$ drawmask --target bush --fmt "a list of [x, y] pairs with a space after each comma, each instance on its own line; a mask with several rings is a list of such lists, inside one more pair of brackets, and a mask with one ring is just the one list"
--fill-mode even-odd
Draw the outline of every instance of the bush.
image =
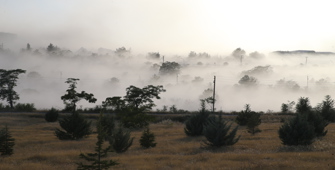
[[125, 129], [120, 126], [119, 126], [117, 130], [113, 132], [113, 137], [112, 135], [109, 139], [109, 142], [112, 147], [117, 153], [121, 153], [126, 151], [132, 144], [134, 138], [130, 138], [130, 131]]
[[4, 128], [0, 130], [0, 151], [1, 155], [12, 155], [13, 153], [13, 146], [15, 145], [14, 141], [15, 141], [14, 137], [13, 139], [9, 131], [7, 126], [4, 127]]
[[314, 126], [309, 123], [303, 115], [297, 114], [296, 116], [283, 124], [278, 131], [280, 140], [281, 140], [283, 145], [308, 145], [312, 144], [315, 137], [315, 130]]
[[204, 141], [204, 144], [214, 147], [219, 147], [223, 146], [232, 145], [236, 143], [239, 140], [240, 136], [236, 138], [235, 138], [238, 127], [237, 126], [232, 130], [230, 130], [232, 123], [229, 125], [227, 125], [227, 122], [224, 122], [221, 117], [221, 115], [220, 114], [219, 118], [214, 117], [209, 119], [204, 128], [204, 136], [206, 137], [207, 141]]
[[27, 103], [23, 104], [20, 103], [16, 104], [14, 109], [16, 110], [14, 111], [25, 112], [32, 112], [36, 110], [36, 109], [33, 103]]
[[61, 140], [77, 140], [86, 137], [92, 133], [91, 126], [91, 121], [86, 120], [83, 116], [76, 112], [75, 112], [68, 116], [67, 116], [60, 120], [59, 121], [60, 126], [66, 131], [59, 130], [61, 129], [56, 128], [55, 133], [56, 136]]
[[206, 122], [209, 115], [209, 114], [205, 112], [201, 112], [196, 114], [195, 114], [190, 117], [185, 123], [184, 131], [187, 136], [199, 136], [203, 134], [203, 130]]
[[48, 122], [56, 122], [58, 119], [59, 113], [57, 109], [53, 108], [50, 109], [50, 110], [46, 112], [45, 116], [45, 120]]
[[155, 117], [144, 113], [139, 113], [135, 114], [129, 113], [123, 113], [123, 115], [118, 117], [122, 118], [121, 119], [121, 123], [122, 123], [124, 127], [128, 128], [139, 129], [145, 127], [146, 127], [150, 124], [148, 123], [151, 122], [155, 120]]
[[154, 143], [155, 141], [155, 136], [154, 134], [150, 132], [149, 128], [148, 128], [144, 130], [140, 139], [140, 145], [145, 148], [154, 147], [156, 146], [156, 143]]

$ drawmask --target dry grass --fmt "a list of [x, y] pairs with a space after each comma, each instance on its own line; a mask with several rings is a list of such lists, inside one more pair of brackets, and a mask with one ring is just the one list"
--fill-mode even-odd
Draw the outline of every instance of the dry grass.
[[[169, 121], [149, 125], [151, 130], [156, 136], [157, 147], [146, 149], [140, 147], [139, 141], [142, 131], [133, 131], [131, 135], [135, 137], [134, 143], [127, 152], [121, 154], [111, 153], [109, 158], [116, 160], [121, 164], [112, 168], [115, 169], [204, 169], [314, 169], [318, 168], [323, 169], [335, 169], [335, 143], [335, 124], [328, 125], [328, 134], [322, 139], [315, 141], [314, 144], [308, 147], [289, 147], [281, 145], [277, 132], [278, 128], [282, 124], [277, 121], [269, 123], [261, 123], [260, 129], [263, 131], [253, 136], [246, 132], [245, 127], [240, 127], [238, 134], [241, 135], [240, 141], [233, 146], [221, 148], [213, 149], [202, 146], [203, 137], [187, 137], [183, 131], [183, 124]], [[29, 114], [18, 114], [0, 113], [0, 125], [7, 124], [13, 136], [16, 140], [16, 144], [14, 148], [14, 155], [7, 157], [0, 157], [0, 169], [13, 170], [31, 170], [76, 169], [76, 162], [83, 162], [78, 156], [81, 152], [92, 152], [96, 141], [96, 135], [92, 135], [88, 138], [77, 141], [61, 141], [56, 138], [53, 133], [55, 128], [59, 126], [58, 123], [46, 123], [42, 116], [32, 116]]]

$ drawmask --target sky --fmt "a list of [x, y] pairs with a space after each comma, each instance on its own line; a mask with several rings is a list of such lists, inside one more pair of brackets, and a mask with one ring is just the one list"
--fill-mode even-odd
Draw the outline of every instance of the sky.
[[187, 54], [191, 51], [206, 52], [213, 55], [230, 53], [235, 49], [240, 47], [248, 52], [259, 51], [265, 53], [278, 50], [310, 50], [335, 52], [335, 24], [333, 17], [335, 15], [334, 2], [330, 0], [313, 1], [309, 0], [297, 0], [293, 1], [287, 0], [276, 1], [260, 0], [237, 0], [231, 1], [199, 0], [83, 0], [0, 0], [0, 32], [15, 33], [19, 37], [18, 46], [25, 47], [25, 43], [30, 43], [32, 47], [46, 47], [50, 42], [62, 48], [76, 50], [82, 47], [90, 49], [104, 48], [115, 49], [123, 46], [138, 53], [156, 52], [178, 54]]

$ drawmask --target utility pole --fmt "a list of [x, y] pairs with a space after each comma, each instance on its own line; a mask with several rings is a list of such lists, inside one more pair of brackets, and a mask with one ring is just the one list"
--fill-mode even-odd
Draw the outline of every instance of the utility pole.
[[176, 81], [178, 85], [178, 74], [176, 74]]
[[215, 110], [215, 92], [216, 80], [216, 76], [214, 76], [213, 86], [214, 84], [213, 93], [213, 111], [212, 111], [214, 114]]
[[309, 77], [307, 75], [307, 89], [306, 89], [308, 92], [309, 81]]
[[306, 57], [305, 65], [307, 65], [307, 58], [309, 57]]
[[164, 55], [163, 57], [163, 64], [164, 62]]
[[243, 55], [241, 55], [240, 60], [240, 64], [242, 67]]

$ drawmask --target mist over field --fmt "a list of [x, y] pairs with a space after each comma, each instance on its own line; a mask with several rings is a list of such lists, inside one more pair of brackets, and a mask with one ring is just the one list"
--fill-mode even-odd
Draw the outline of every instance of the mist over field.
[[[19, 103], [34, 103], [38, 109], [48, 109], [52, 107], [63, 109], [64, 105], [60, 97], [65, 94], [68, 86], [65, 82], [67, 78], [79, 78], [77, 91], [85, 91], [93, 94], [99, 100], [94, 104], [90, 104], [85, 101], [80, 101], [78, 106], [84, 108], [99, 105], [108, 97], [119, 96], [125, 96], [127, 87], [133, 85], [141, 88], [148, 85], [163, 85], [166, 90], [161, 96], [161, 100], [154, 100], [157, 105], [154, 109], [162, 109], [164, 105], [169, 107], [173, 105], [180, 109], [195, 111], [200, 108], [200, 100], [212, 96], [214, 75], [216, 77], [216, 102], [215, 107], [217, 111], [239, 111], [243, 109], [245, 104], [250, 104], [252, 110], [267, 112], [280, 111], [281, 104], [290, 101], [297, 101], [299, 97], [309, 97], [312, 105], [315, 106], [323, 100], [325, 95], [333, 95], [335, 91], [334, 85], [333, 68], [335, 55], [321, 55], [304, 53], [291, 55], [281, 55], [277, 53], [263, 54], [259, 52], [246, 53], [240, 57], [236, 53], [245, 51], [241, 48], [224, 55], [213, 55], [203, 52], [193, 52], [187, 55], [166, 55], [155, 52], [150, 52], [143, 54], [134, 54], [128, 48], [120, 48], [115, 50], [107, 49], [88, 50], [83, 48], [73, 52], [69, 50], [58, 49], [51, 53], [45, 48], [27, 50], [24, 48], [18, 52], [3, 49], [0, 55], [0, 69], [23, 69], [28, 72], [19, 76], [18, 85], [15, 89], [20, 95]], [[159, 71], [163, 62], [177, 62], [180, 66], [179, 73], [163, 74]], [[247, 75], [250, 79], [242, 80]]]
[[[2, 49], [0, 56], [0, 69], [25, 69], [27, 74], [21, 74], [15, 89], [20, 95], [19, 103], [34, 103], [37, 108], [46, 109], [53, 107], [60, 109], [65, 108], [60, 98], [69, 86], [65, 82], [67, 78], [80, 78], [77, 90], [93, 93], [98, 100], [95, 104], [88, 104], [85, 100], [79, 103], [83, 108], [98, 105], [107, 97], [126, 95], [126, 88], [132, 85], [142, 88], [147, 85], [163, 85], [167, 92], [161, 94], [161, 99], [154, 102], [158, 105], [155, 109], [161, 109], [164, 105], [169, 107], [174, 105], [179, 109], [198, 110], [200, 106], [199, 99], [209, 97], [212, 93], [214, 76], [216, 76], [216, 111], [241, 111], [245, 104], [250, 104], [252, 110], [268, 112], [280, 110], [281, 104], [290, 101], [297, 101], [299, 97], [309, 97], [313, 107], [322, 101], [325, 95], [333, 95], [335, 82], [333, 74], [334, 54], [321, 52], [334, 52], [335, 26], [331, 20], [335, 13], [332, 1], [293, 1], [285, 0], [276, 2], [261, 0], [218, 1], [212, 0], [205, 1], [177, 0], [162, 1], [142, 0], [137, 1], [131, 0], [114, 1], [100, 0], [93, 1], [85, 0], [59, 1], [27, 0], [17, 0], [13, 1], [3, 0], [0, 6], [0, 45]], [[181, 69], [166, 76], [159, 72], [164, 60], [166, 62], [177, 62]], [[46, 49], [50, 43], [56, 46], [56, 51], [51, 52]], [[314, 50], [317, 52], [305, 51], [288, 54], [284, 51]], [[160, 53], [158, 57], [149, 56], [149, 54]], [[31, 44], [31, 49], [27, 51], [26, 44]], [[280, 53], [272, 53], [278, 50], [285, 50]]]

